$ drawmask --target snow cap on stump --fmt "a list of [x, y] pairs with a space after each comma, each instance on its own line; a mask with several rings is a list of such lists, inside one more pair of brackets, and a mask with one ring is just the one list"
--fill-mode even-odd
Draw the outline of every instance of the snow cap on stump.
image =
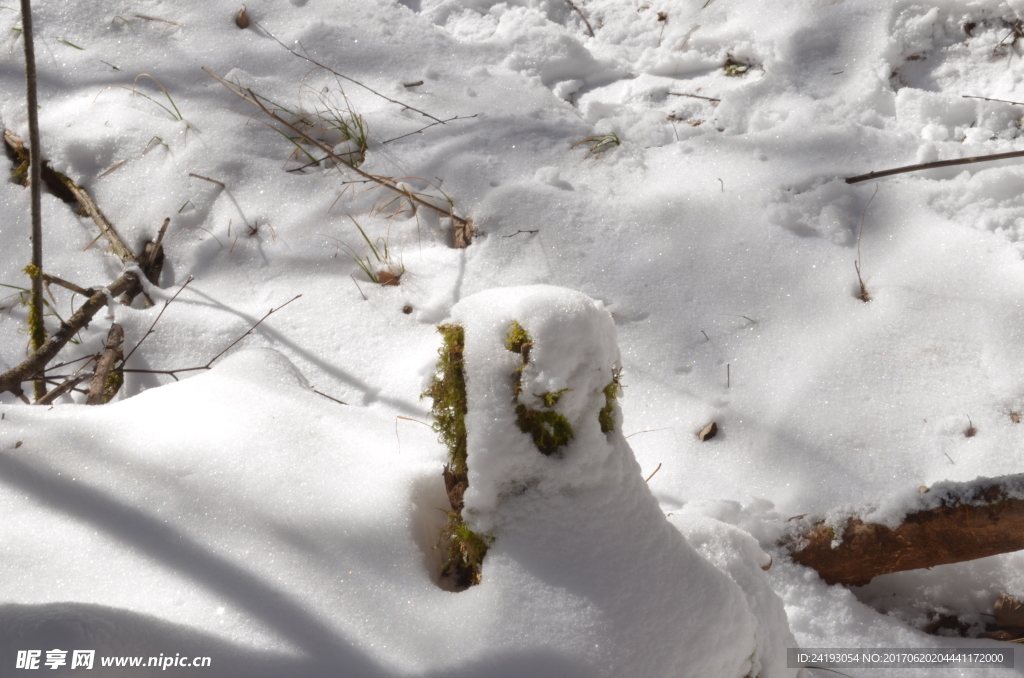
[[[594, 659], [612, 675], [659, 675], [734, 678], [794, 675], [784, 664], [784, 643], [793, 643], [780, 601], [763, 577], [756, 584], [774, 602], [751, 604], [749, 582], [738, 585], [730, 571], [722, 572], [700, 555], [667, 520], [647, 486], [621, 429], [622, 417], [614, 398], [620, 357], [614, 321], [602, 304], [578, 292], [547, 286], [492, 289], [469, 297], [454, 307], [449, 322], [464, 327], [464, 364], [468, 410], [466, 417], [468, 480], [463, 517], [474, 531], [495, 539], [483, 565], [483, 588], [503, 586], [502, 579], [537, 578], [549, 586], [565, 589], [586, 600], [602, 641]], [[550, 435], [545, 446], [529, 423], [540, 420]], [[725, 559], [730, 561], [750, 555], [736, 552]], [[761, 576], [757, 561], [749, 564]]]

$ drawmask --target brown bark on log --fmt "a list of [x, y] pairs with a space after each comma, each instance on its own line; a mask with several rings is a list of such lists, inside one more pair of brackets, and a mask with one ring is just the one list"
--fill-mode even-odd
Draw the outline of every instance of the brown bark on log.
[[[942, 483], [933, 488], [935, 495], [922, 494], [921, 509], [910, 511], [895, 529], [854, 518], [848, 520], [835, 530], [821, 521], [815, 522], [790, 539], [789, 546], [793, 560], [816, 570], [827, 583], [860, 586], [883, 574], [966, 561], [1024, 549], [1024, 500], [1016, 498], [1024, 495], [1024, 474], [962, 483]], [[833, 548], [832, 541], [841, 531], [841, 543]]]
[[9, 391], [17, 395], [21, 393], [20, 384], [30, 380], [45, 369], [47, 365], [79, 330], [87, 327], [93, 316], [108, 304], [108, 291], [111, 298], [138, 289], [140, 283], [135, 272], [127, 271], [107, 287], [96, 292], [66, 321], [58, 329], [43, 345], [23, 362], [17, 366], [0, 375], [0, 393]]
[[118, 373], [113, 376], [114, 380], [111, 384], [111, 371], [114, 367], [123, 357], [122, 345], [124, 338], [124, 330], [119, 324], [113, 323], [110, 328], [104, 350], [96, 364], [94, 374], [91, 380], [86, 405], [99, 405], [107, 403], [119, 390], [123, 376]]

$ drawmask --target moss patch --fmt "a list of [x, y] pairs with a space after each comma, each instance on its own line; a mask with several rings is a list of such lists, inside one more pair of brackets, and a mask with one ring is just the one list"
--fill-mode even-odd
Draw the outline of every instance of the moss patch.
[[553, 410], [564, 393], [572, 390], [568, 388], [546, 392], [537, 396], [542, 401], [544, 409], [532, 409], [519, 402], [519, 397], [522, 391], [522, 372], [529, 363], [529, 354], [534, 341], [520, 323], [513, 321], [506, 336], [505, 348], [522, 356], [521, 364], [517, 367], [514, 375], [513, 398], [518, 425], [521, 431], [530, 435], [538, 450], [549, 457], [574, 437], [572, 426], [564, 416]]
[[452, 474], [465, 477], [467, 470], [466, 456], [467, 457], [465, 416], [467, 412], [467, 401], [463, 360], [464, 342], [464, 331], [462, 327], [454, 325], [443, 325], [438, 327], [438, 332], [443, 336], [443, 346], [438, 350], [439, 358], [436, 368], [436, 373], [428, 390], [424, 395], [433, 399], [432, 414], [435, 420], [432, 429], [439, 434], [439, 441], [447, 447]]
[[565, 445], [575, 436], [570, 423], [564, 416], [552, 410], [537, 410], [531, 409], [522, 404], [518, 404], [516, 408], [517, 422], [521, 431], [529, 434], [538, 450], [548, 456], [554, 454], [560, 447]]
[[605, 406], [599, 411], [598, 418], [602, 432], [606, 434], [611, 433], [615, 429], [614, 406], [617, 400], [621, 386], [619, 381], [620, 371], [614, 370], [612, 380], [603, 390], [605, 398]]
[[573, 390], [568, 388], [564, 388], [556, 391], [547, 392], [539, 396], [542, 400], [546, 408], [552, 408], [557, 404], [564, 393]]
[[432, 414], [435, 420], [433, 427], [448, 450], [449, 462], [444, 468], [443, 475], [451, 509], [447, 511], [448, 519], [441, 532], [439, 545], [447, 554], [441, 572], [442, 579], [456, 591], [464, 590], [481, 582], [481, 568], [490, 540], [473, 532], [463, 520], [464, 494], [468, 487], [467, 438], [465, 418], [468, 411], [463, 355], [465, 342], [463, 327], [455, 325], [443, 325], [437, 328], [443, 339], [435, 374], [428, 391], [422, 395], [433, 398]]
[[[524, 346], [532, 345], [532, 339], [523, 327], [516, 321], [512, 321], [506, 337], [506, 349], [512, 352], [522, 354]], [[524, 355], [524, 365], [526, 360]]]
[[460, 591], [480, 583], [482, 578], [481, 565], [490, 545], [494, 541], [492, 537], [478, 535], [469, 528], [457, 512], [448, 512], [448, 520], [442, 532], [442, 543], [446, 547], [447, 557], [441, 572], [442, 577], [449, 582], [454, 589]]
[[740, 77], [746, 74], [750, 69], [752, 65], [738, 61], [730, 57], [727, 60], [723, 67], [725, 75], [731, 77]]

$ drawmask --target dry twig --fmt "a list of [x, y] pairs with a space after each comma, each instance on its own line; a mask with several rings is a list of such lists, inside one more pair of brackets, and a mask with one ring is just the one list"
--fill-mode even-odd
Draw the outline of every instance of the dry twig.
[[721, 99], [686, 93], [668, 92], [669, 95], [674, 96], [679, 96], [700, 99], [705, 100], [716, 103], [720, 103]]

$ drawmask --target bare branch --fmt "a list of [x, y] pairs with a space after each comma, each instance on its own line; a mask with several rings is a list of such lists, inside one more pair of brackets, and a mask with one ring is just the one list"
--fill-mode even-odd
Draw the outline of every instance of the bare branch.
[[254, 331], [259, 325], [273, 314], [296, 300], [303, 295], [299, 294], [294, 297], [277, 308], [272, 308], [258, 321], [247, 330], [247, 331], [210, 360], [203, 368], [210, 369], [213, 363], [243, 339]]
[[700, 99], [705, 100], [716, 103], [720, 103], [721, 99], [686, 93], [668, 92], [669, 95], [674, 96], [679, 96]]
[[962, 98], [970, 98], [983, 100], [988, 101], [1004, 103], [1020, 106], [1024, 106], [1024, 103], [1005, 100], [989, 98], [977, 96], [969, 95], [962, 95]]
[[47, 393], [41, 398], [34, 402], [35, 405], [51, 405], [61, 396], [73, 390], [82, 382], [90, 378], [90, 374], [79, 374], [77, 375], [68, 377], [64, 382]]
[[[177, 373], [212, 369], [213, 363], [243, 339], [250, 334], [264, 321], [271, 315], [293, 302], [303, 295], [299, 294], [294, 297], [277, 308], [272, 308], [259, 320], [251, 326], [248, 330], [211, 359], [204, 365], [185, 368], [181, 368], [169, 370], [135, 369], [122, 368], [115, 370], [120, 373], [132, 373], [155, 374], [166, 375], [178, 380]], [[127, 357], [122, 361], [122, 365], [127, 361]], [[152, 332], [152, 325], [149, 331]], [[139, 345], [143, 342], [140, 340]], [[147, 337], [143, 336], [143, 340]], [[131, 351], [134, 353], [135, 349]]]
[[200, 175], [193, 173], [189, 173], [189, 176], [196, 178], [218, 185], [222, 188], [226, 188], [226, 185], [221, 181], [210, 178]]

